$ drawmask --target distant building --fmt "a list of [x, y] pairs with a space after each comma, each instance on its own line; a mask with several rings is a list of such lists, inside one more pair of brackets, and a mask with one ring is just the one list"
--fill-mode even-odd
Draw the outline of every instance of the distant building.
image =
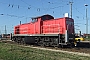
[[2, 36], [1, 34], [2, 38], [10, 38], [10, 34], [2, 34]]
[[84, 37], [89, 36], [90, 38], [90, 34], [83, 34]]

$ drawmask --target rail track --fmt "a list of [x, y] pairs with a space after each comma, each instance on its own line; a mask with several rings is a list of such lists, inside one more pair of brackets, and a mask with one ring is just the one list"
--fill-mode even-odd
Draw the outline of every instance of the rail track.
[[[81, 53], [90, 54], [90, 42], [80, 42], [82, 43], [78, 43], [78, 46], [73, 48], [66, 48], [68, 47], [63, 48], [59, 48], [55, 47], [57, 48], [51, 47], [44, 47], [33, 45], [28, 45], [24, 44], [26, 45], [19, 44], [20, 45], [27, 47], [32, 47], [43, 48], [55, 50], [59, 50], [62, 51], [60, 50], [65, 51], [74, 52]], [[0, 42], [12, 44], [17, 44], [19, 43], [16, 43], [10, 40], [0, 40]]]

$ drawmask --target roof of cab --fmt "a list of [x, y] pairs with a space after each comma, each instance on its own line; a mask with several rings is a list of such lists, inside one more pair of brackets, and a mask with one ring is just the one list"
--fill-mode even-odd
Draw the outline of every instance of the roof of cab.
[[41, 18], [39, 17], [49, 16], [53, 18], [54, 20], [54, 17], [48, 14], [45, 14], [45, 15], [34, 17], [30, 18], [32, 19]]

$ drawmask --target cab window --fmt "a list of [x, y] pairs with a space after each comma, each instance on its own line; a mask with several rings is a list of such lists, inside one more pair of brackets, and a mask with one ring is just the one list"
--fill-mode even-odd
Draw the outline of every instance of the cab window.
[[32, 21], [32, 23], [37, 22], [37, 18], [33, 18]]

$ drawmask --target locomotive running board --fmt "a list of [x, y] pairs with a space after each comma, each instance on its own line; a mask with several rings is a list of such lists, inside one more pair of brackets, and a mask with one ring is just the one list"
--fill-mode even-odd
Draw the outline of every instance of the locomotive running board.
[[16, 35], [12, 35], [15, 36], [58, 36], [58, 34], [14, 34]]

